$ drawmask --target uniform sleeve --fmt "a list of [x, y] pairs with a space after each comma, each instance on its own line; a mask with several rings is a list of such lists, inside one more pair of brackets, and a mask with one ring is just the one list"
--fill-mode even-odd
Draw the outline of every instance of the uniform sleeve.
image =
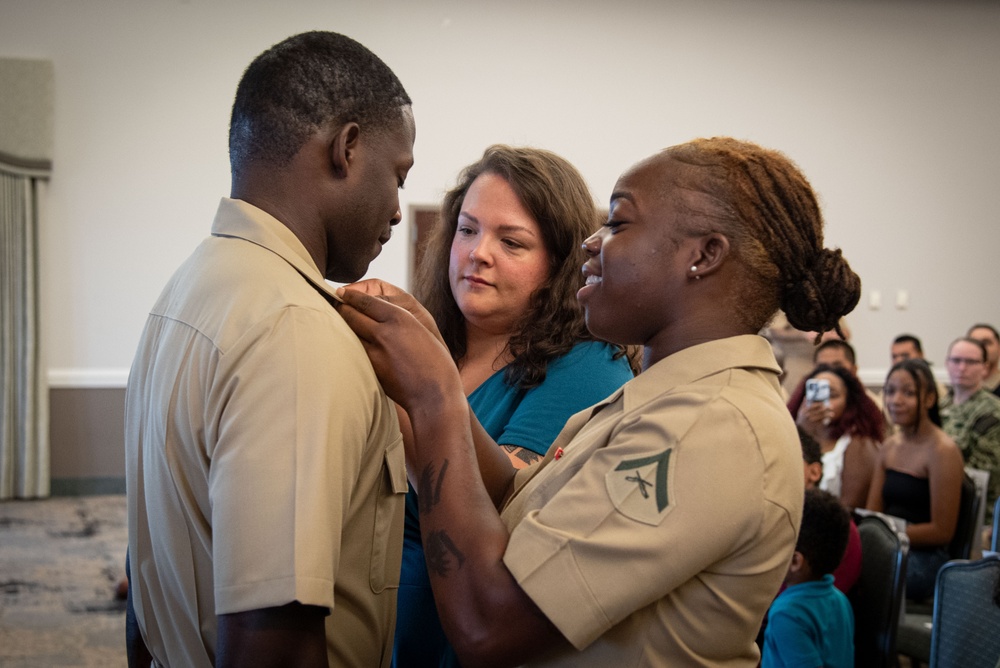
[[498, 444], [520, 446], [543, 456], [569, 418], [574, 414], [606, 398], [634, 376], [624, 356], [614, 360], [615, 348], [601, 342], [591, 341], [578, 344], [568, 353], [550, 363], [543, 383], [527, 392], [497, 440]]
[[972, 417], [968, 426], [968, 437], [970, 442], [966, 464], [970, 467], [990, 472], [988, 500], [989, 508], [988, 513], [992, 512], [993, 504], [1000, 493], [1000, 416], [996, 411], [991, 409], [996, 402], [991, 401], [979, 414]]
[[[760, 592], [746, 591], [739, 572], [725, 573], [724, 557], [746, 551], [744, 568], [762, 572], [787, 568], [788, 546], [794, 544], [794, 526], [762, 528], [765, 503], [762, 487], [764, 468], [754, 433], [741, 413], [726, 401], [682, 394], [661, 399], [657, 407], [641, 407], [627, 413], [606, 444], [580, 463], [578, 471], [544, 506], [527, 514], [514, 528], [503, 560], [525, 591], [576, 648], [581, 649], [633, 612], [662, 598], [703, 571], [717, 567], [719, 576], [729, 579], [728, 589], [714, 596], [721, 610], [742, 606], [741, 597], [755, 598]], [[548, 466], [576, 465], [571, 455]], [[706, 619], [713, 617], [713, 609], [698, 611]]]
[[365, 353], [338, 314], [293, 307], [260, 324], [221, 357], [218, 385], [211, 391], [214, 428], [218, 433], [211, 459], [209, 485], [217, 614], [277, 606], [293, 601], [333, 608], [333, 575], [337, 569], [344, 518], [363, 457], [383, 454], [364, 452], [381, 394]]

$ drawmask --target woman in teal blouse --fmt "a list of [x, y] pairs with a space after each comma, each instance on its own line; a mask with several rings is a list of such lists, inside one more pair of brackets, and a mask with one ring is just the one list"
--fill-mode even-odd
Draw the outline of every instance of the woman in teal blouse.
[[[538, 149], [494, 146], [460, 174], [458, 185], [446, 194], [439, 223], [429, 241], [413, 293], [430, 311], [457, 365], [473, 412], [485, 430], [519, 468], [541, 458], [571, 415], [605, 398], [633, 376], [623, 350], [594, 339], [587, 330], [575, 294], [585, 281], [580, 269], [585, 257], [583, 242], [602, 222], [588, 188], [577, 170], [557, 155]], [[412, 487], [408, 497], [393, 665], [401, 667], [459, 665], [441, 629], [431, 592], [420, 535], [417, 497]]]

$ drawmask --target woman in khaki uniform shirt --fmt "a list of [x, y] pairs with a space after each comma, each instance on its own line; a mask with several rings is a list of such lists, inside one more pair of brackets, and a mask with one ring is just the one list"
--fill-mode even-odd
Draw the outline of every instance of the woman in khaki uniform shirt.
[[808, 181], [783, 154], [722, 137], [672, 147], [636, 165], [620, 178], [612, 194], [609, 221], [587, 241], [586, 284], [578, 293], [591, 333], [610, 341], [644, 346], [644, 372], [607, 400], [573, 417], [541, 463], [517, 474], [471, 419], [460, 381], [425, 312], [411, 298], [382, 283], [342, 292], [344, 317], [362, 339], [387, 392], [409, 411], [417, 447], [409, 455], [420, 476], [421, 524], [433, 590], [446, 632], [465, 665], [755, 665], [758, 657], [753, 641], [766, 607], [777, 590], [793, 550], [801, 514], [802, 482], [797, 436], [778, 389], [778, 367], [765, 340], [756, 335], [781, 306], [795, 328], [818, 331], [830, 330], [859, 300], [860, 282], [839, 253], [822, 248], [822, 218]]

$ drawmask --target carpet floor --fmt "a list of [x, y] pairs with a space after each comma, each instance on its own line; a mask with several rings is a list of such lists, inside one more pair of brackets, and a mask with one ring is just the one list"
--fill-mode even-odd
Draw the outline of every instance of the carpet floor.
[[124, 643], [124, 602], [115, 599], [115, 586], [124, 575], [124, 559], [127, 543], [125, 496], [62, 497], [40, 500], [0, 501], [0, 666], [7, 668], [66, 666], [113, 668], [126, 666]]

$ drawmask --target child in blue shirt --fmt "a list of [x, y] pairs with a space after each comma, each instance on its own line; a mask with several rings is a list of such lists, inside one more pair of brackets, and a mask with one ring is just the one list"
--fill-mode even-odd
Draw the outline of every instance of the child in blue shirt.
[[768, 613], [768, 623], [765, 629], [761, 668], [795, 667], [800, 668], [852, 668], [854, 664], [854, 621], [852, 608], [846, 596], [834, 587], [833, 571], [840, 562], [847, 544], [850, 516], [837, 498], [822, 490], [806, 489], [801, 529], [785, 582], [786, 588], [775, 600]]

